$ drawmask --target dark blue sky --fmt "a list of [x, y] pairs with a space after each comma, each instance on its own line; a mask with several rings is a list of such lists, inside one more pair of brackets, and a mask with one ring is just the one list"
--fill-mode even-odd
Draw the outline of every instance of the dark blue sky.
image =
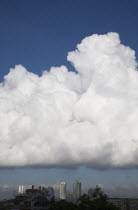
[[41, 74], [41, 70], [48, 69], [52, 66], [59, 66], [63, 64], [68, 66], [72, 70], [74, 69], [66, 59], [67, 53], [75, 49], [76, 45], [85, 37], [96, 33], [101, 34], [109, 32], [119, 32], [122, 42], [126, 45], [128, 45], [138, 52], [137, 42], [138, 44], [138, 26], [137, 22], [138, 18], [138, 0], [61, 0], [1, 0], [0, 3], [0, 76], [1, 80], [4, 75], [8, 73], [10, 67], [14, 67], [17, 64], [21, 64], [27, 68], [27, 69], [40, 75]]
[[[138, 53], [138, 1], [136, 0], [0, 0], [0, 81], [2, 81], [3, 76], [8, 73], [9, 69], [17, 64], [21, 64], [27, 68], [28, 70], [41, 75], [41, 71], [48, 69], [52, 66], [66, 65], [70, 70], [74, 69], [66, 59], [68, 52], [74, 50], [77, 44], [85, 37], [95, 33], [102, 34], [109, 32], [119, 32], [123, 45], [128, 45]], [[124, 183], [136, 183], [138, 171], [136, 170], [113, 170], [103, 172], [84, 168], [72, 171], [59, 169], [25, 169], [5, 170], [1, 170], [0, 177], [0, 183], [19, 183], [23, 184], [32, 182], [39, 183], [52, 183], [57, 180], [62, 181], [63, 179], [70, 182], [77, 178], [91, 185], [98, 183], [122, 183], [122, 179]]]

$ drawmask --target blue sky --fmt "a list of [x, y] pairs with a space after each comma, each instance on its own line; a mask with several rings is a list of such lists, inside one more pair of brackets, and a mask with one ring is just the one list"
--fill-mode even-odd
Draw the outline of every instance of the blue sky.
[[119, 32], [123, 44], [128, 45], [138, 52], [137, 42], [138, 36], [137, 22], [138, 16], [137, 12], [138, 4], [136, 0], [124, 0], [120, 1], [100, 0], [74, 0], [67, 1], [61, 0], [58, 1], [54, 0], [26, 0], [22, 1], [14, 0], [0, 0], [0, 27], [1, 31], [0, 36], [0, 77], [2, 78], [9, 70], [9, 68], [13, 67], [17, 64], [22, 64], [30, 71], [41, 74], [41, 70], [48, 69], [52, 66], [58, 66], [65, 63], [72, 70], [73, 68], [66, 59], [67, 53], [75, 49], [76, 45], [85, 37], [95, 33], [102, 34], [109, 32]]
[[[129, 46], [136, 51], [136, 55], [138, 55], [138, 22], [138, 1], [136, 0], [96, 0], [49, 0], [1, 0], [0, 3], [0, 80], [2, 81], [4, 75], [5, 75], [9, 72], [9, 68], [13, 67], [17, 64], [21, 64], [27, 68], [28, 70], [37, 74], [41, 75], [42, 70], [47, 70], [52, 66], [66, 65], [72, 72], [74, 69], [66, 59], [67, 53], [75, 49], [77, 44], [85, 37], [94, 34], [103, 34], [109, 32], [119, 32], [123, 44]], [[26, 184], [33, 183], [52, 183], [63, 180], [69, 183], [76, 179], [82, 180], [85, 185], [95, 185], [96, 183], [107, 184], [123, 183], [129, 184], [138, 183], [137, 179], [138, 173], [137, 169], [117, 170], [111, 170], [99, 171], [82, 167], [76, 170], [54, 169], [30, 169], [26, 168], [22, 169], [15, 169], [11, 170], [7, 169], [1, 169], [0, 174], [0, 183]]]

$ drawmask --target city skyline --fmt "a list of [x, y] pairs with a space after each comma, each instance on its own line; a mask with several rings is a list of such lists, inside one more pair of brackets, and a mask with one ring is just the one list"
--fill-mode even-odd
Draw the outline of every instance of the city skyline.
[[[4, 199], [13, 197], [16, 193], [23, 194], [25, 193], [27, 189], [37, 189], [44, 192], [46, 190], [44, 189], [49, 189], [51, 193], [51, 189], [54, 189], [54, 195], [58, 198], [65, 199], [70, 200], [70, 199], [74, 200], [75, 199], [74, 188], [74, 183], [76, 186], [76, 183], [80, 183], [80, 188], [76, 187], [78, 193], [79, 192], [80, 192], [78, 198], [81, 194], [82, 195], [85, 193], [91, 196], [96, 186], [100, 186], [109, 197], [120, 198], [138, 198], [138, 186], [136, 185], [111, 185], [105, 186], [107, 185], [97, 184], [93, 184], [93, 183], [87, 186], [82, 182], [78, 181], [73, 181], [73, 182], [69, 184], [67, 180], [67, 182], [60, 181], [62, 182], [57, 182], [53, 184], [48, 183], [46, 184], [42, 183], [32, 184], [23, 184], [25, 185], [17, 184], [19, 185], [11, 184], [0, 184], [0, 192], [1, 200]], [[61, 192], [61, 187], [60, 189], [61, 184], [64, 184], [65, 188], [64, 192], [62, 193]], [[61, 194], [64, 194], [64, 195], [66, 197], [62, 198]]]
[[59, 194], [57, 195], [54, 190], [58, 190], [52, 187], [36, 186], [33, 184], [31, 184], [27, 186], [18, 186], [18, 189], [16, 189], [14, 195], [12, 195], [4, 199], [3, 200], [1, 196], [0, 205], [2, 208], [11, 209], [13, 206], [26, 208], [30, 207], [30, 209], [34, 209], [36, 205], [38, 209], [38, 206], [43, 208], [45, 210], [50, 208], [52, 204], [55, 210], [56, 205], [57, 206], [65, 206], [65, 210], [68, 206], [75, 207], [81, 207], [82, 210], [82, 206], [86, 203], [87, 200], [87, 209], [88, 207], [88, 210], [92, 203], [93, 204], [97, 206], [101, 205], [102, 209], [104, 206], [108, 209], [113, 209], [113, 204], [115, 210], [115, 207], [119, 207], [120, 210], [126, 210], [137, 209], [138, 203], [138, 197], [127, 197], [123, 195], [122, 196], [116, 195], [117, 196], [112, 196], [108, 194], [105, 194], [105, 192], [100, 186], [96, 186], [93, 188], [89, 188], [87, 192], [81, 194], [81, 182], [77, 181], [73, 182], [73, 187], [72, 192], [69, 192], [66, 187], [66, 183], [64, 182], [60, 182], [59, 185], [59, 189], [58, 187]]

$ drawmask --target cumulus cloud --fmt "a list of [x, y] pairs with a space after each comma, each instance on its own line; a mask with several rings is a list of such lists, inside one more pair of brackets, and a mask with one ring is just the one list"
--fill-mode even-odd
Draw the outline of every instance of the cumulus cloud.
[[137, 130], [138, 114], [138, 79], [137, 64], [134, 50], [121, 44], [118, 33], [109, 33], [106, 35], [99, 35], [95, 34], [82, 40], [75, 51], [68, 53], [67, 60], [71, 62], [75, 68], [77, 73], [69, 71], [65, 66], [57, 67], [53, 67], [48, 71], [44, 71], [41, 77], [28, 71], [21, 65], [15, 66], [15, 68], [10, 70], [9, 74], [5, 76], [3, 81], [0, 86], [0, 167], [12, 167], [37, 166], [44, 167], [75, 167], [81, 165], [96, 168], [138, 167], [138, 134]]

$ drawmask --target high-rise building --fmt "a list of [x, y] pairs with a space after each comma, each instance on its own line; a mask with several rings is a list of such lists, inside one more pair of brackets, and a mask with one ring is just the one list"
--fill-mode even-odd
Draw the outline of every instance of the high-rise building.
[[41, 189], [41, 190], [44, 194], [46, 191], [46, 187], [43, 186]]
[[46, 188], [48, 189], [48, 192], [49, 196], [53, 197], [54, 195], [54, 191], [53, 187], [48, 186], [50, 187]]
[[18, 193], [20, 194], [24, 194], [26, 191], [26, 186], [20, 185], [18, 188]]
[[34, 185], [31, 184], [27, 186], [27, 189], [34, 189]]
[[73, 185], [73, 199], [76, 200], [80, 198], [81, 194], [81, 182], [77, 181], [75, 181]]
[[41, 192], [42, 188], [40, 185], [38, 188]]
[[68, 192], [66, 192], [66, 200], [70, 202], [74, 201], [73, 200], [73, 196], [72, 193]]
[[93, 188], [89, 188], [88, 191], [88, 196], [91, 198], [93, 196], [94, 190]]
[[62, 199], [66, 199], [66, 183], [65, 182], [61, 182], [60, 185], [60, 198]]

